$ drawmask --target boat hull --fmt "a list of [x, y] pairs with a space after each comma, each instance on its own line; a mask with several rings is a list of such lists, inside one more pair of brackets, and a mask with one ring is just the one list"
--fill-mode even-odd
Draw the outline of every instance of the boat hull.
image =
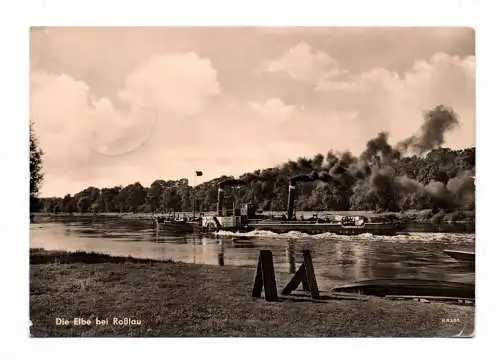
[[200, 227], [198, 222], [185, 221], [187, 222], [181, 221], [164, 221], [162, 222], [156, 222], [156, 225], [157, 229], [163, 230], [167, 230], [173, 232], [192, 232]]
[[332, 292], [349, 293], [353, 293], [367, 295], [382, 296], [440, 296], [475, 299], [475, 284], [441, 281], [413, 279], [374, 279], [359, 282], [354, 284], [341, 286], [334, 288]]
[[267, 222], [263, 221], [249, 224], [248, 227], [258, 230], [262, 230], [271, 231], [277, 233], [287, 233], [293, 231], [314, 235], [314, 234], [331, 233], [342, 235], [356, 235], [368, 233], [376, 235], [382, 235], [393, 236], [402, 230], [399, 227], [391, 223], [380, 223], [366, 224], [363, 226], [342, 226], [341, 224], [321, 223], [282, 222]]
[[475, 262], [475, 253], [473, 252], [462, 251], [454, 250], [444, 250], [443, 252], [449, 256], [457, 260], [462, 261], [471, 262]]

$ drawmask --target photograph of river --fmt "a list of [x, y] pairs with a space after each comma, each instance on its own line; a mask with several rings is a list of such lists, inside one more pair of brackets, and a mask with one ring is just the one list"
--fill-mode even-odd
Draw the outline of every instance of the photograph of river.
[[30, 29], [30, 117], [27, 121], [30, 159], [29, 292], [30, 337], [471, 337], [475, 335], [476, 285], [476, 31], [469, 27], [65, 27], [37, 26]]

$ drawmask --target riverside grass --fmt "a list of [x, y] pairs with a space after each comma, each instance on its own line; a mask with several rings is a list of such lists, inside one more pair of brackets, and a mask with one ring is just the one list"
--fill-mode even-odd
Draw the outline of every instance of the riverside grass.
[[[471, 336], [474, 331], [474, 307], [435, 303], [387, 300], [382, 298], [348, 299], [332, 299], [314, 300], [303, 297], [283, 297], [277, 302], [267, 302], [262, 298], [251, 298], [251, 291], [255, 272], [253, 268], [243, 267], [201, 265], [114, 257], [92, 253], [70, 253], [32, 249], [30, 255], [30, 318], [33, 324], [29, 333], [34, 337], [160, 337], [200, 336], [223, 337], [241, 336], [256, 337], [390, 337], [394, 336], [413, 337], [436, 337]], [[277, 273], [278, 289], [282, 289], [292, 275]], [[89, 321], [89, 325], [75, 325], [75, 318]], [[96, 325], [96, 320], [108, 320], [108, 324]], [[68, 325], [55, 325], [63, 320], [67, 320]]]

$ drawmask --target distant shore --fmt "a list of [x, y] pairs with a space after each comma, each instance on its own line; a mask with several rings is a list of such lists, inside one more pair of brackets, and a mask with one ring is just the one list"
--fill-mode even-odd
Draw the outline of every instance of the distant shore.
[[[377, 213], [366, 211], [322, 211], [318, 212], [308, 211], [298, 211], [297, 214], [305, 214], [306, 217], [315, 213], [327, 215], [333, 214], [350, 215], [366, 215], [375, 220], [379, 220], [384, 221], [397, 219], [406, 223], [406, 229], [403, 231], [416, 232], [462, 232], [471, 233], [475, 232], [475, 211], [467, 210], [458, 210], [451, 212], [433, 212], [430, 210], [409, 210], [407, 211], [398, 213], [394, 212], [390, 213]], [[115, 218], [145, 221], [151, 221], [154, 214], [150, 213], [45, 213], [32, 213], [32, 220], [40, 219], [79, 218]], [[181, 216], [191, 217], [193, 212], [180, 212], [176, 215]], [[276, 212], [264, 212], [265, 215], [273, 215], [278, 216], [284, 212], [274, 211]], [[210, 212], [206, 212], [205, 215], [213, 214]]]
[[[279, 302], [266, 302], [263, 298], [257, 299], [250, 296], [254, 274], [254, 268], [241, 267], [201, 265], [122, 258], [95, 254], [58, 252], [32, 249], [30, 259], [30, 318], [33, 324], [29, 332], [35, 337], [126, 336], [334, 336], [388, 336], [433, 337], [471, 336], [474, 331], [474, 307], [437, 303], [421, 303], [410, 300], [406, 301], [385, 300], [381, 298], [339, 299], [329, 297], [328, 289], [320, 289], [323, 299], [314, 301], [307, 297], [281, 297]], [[282, 288], [291, 275], [277, 273], [278, 290]]]

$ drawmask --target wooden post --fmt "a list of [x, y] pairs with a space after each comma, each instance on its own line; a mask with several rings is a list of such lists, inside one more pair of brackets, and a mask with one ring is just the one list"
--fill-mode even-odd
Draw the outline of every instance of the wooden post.
[[218, 256], [218, 263], [220, 266], [224, 266], [224, 255], [223, 253], [219, 253]]
[[307, 284], [305, 285], [307, 290], [311, 292], [311, 297], [314, 299], [319, 299], [319, 292], [318, 288], [311, 255], [310, 250], [303, 250], [304, 263], [305, 267], [306, 279]]
[[309, 284], [307, 276], [307, 272], [306, 271], [306, 276], [303, 277], [302, 282], [302, 288], [304, 292], [312, 291], [311, 290], [311, 288]]
[[283, 295], [288, 295], [299, 286], [299, 285], [305, 278], [305, 268], [304, 264], [302, 264], [289, 282], [285, 287], [282, 292]]
[[319, 292], [313, 266], [310, 250], [303, 250], [304, 261], [287, 285], [285, 287], [282, 292], [283, 295], [287, 295], [297, 288], [302, 282], [303, 291], [310, 291], [312, 299], [319, 299]]
[[275, 301], [278, 299], [274, 268], [273, 261], [272, 252], [268, 250], [261, 250], [260, 252], [252, 293], [252, 297], [261, 297], [262, 288], [264, 288], [265, 297], [266, 301]]

